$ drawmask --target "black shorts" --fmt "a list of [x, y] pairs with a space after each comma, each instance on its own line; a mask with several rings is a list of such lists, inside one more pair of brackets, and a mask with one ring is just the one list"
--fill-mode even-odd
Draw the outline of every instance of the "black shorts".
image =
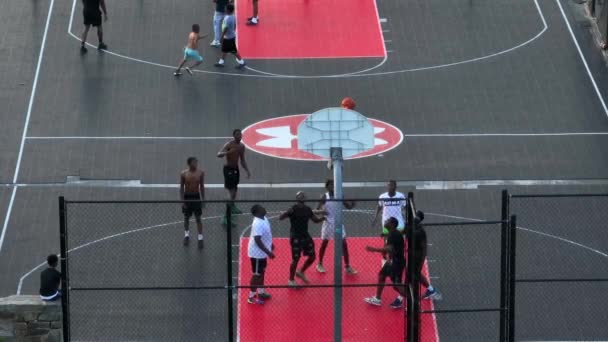
[[224, 166], [223, 170], [224, 180], [224, 186], [226, 189], [233, 190], [237, 189], [238, 185], [240, 181], [240, 173], [238, 168], [228, 167], [230, 166]]
[[255, 275], [264, 275], [267, 265], [267, 260], [266, 258], [260, 259], [254, 258], [250, 258], [251, 262], [252, 269], [252, 273]]
[[97, 27], [101, 26], [102, 22], [102, 15], [100, 11], [84, 11], [83, 9], [84, 25], [87, 26], [91, 25]]
[[402, 262], [387, 261], [380, 271], [385, 277], [389, 277], [393, 283], [403, 283], [403, 274], [405, 267], [405, 262], [401, 261]]
[[290, 242], [292, 253], [292, 257], [295, 261], [295, 259], [299, 259], [302, 254], [309, 257], [311, 256], [315, 256], [315, 250], [314, 241], [310, 235], [303, 237], [291, 237]]
[[200, 217], [202, 214], [202, 208], [201, 197], [199, 193], [192, 193], [190, 194], [184, 194], [184, 200], [187, 201], [189, 200], [197, 202], [184, 202], [185, 206], [182, 207], [182, 212], [186, 217], [190, 217], [194, 214], [196, 217]]
[[235, 54], [237, 53], [236, 38], [228, 39], [224, 38], [222, 42], [221, 51], [224, 53], [230, 53]]

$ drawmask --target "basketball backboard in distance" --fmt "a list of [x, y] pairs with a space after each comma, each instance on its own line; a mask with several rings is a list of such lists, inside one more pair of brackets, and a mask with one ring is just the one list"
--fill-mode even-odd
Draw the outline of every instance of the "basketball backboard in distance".
[[343, 156], [346, 159], [373, 148], [374, 146], [374, 129], [372, 125], [366, 117], [356, 111], [337, 107], [323, 109], [315, 112], [308, 116], [298, 127], [297, 135], [298, 137], [298, 148], [302, 150], [324, 158], [330, 160], [330, 147], [341, 147]]

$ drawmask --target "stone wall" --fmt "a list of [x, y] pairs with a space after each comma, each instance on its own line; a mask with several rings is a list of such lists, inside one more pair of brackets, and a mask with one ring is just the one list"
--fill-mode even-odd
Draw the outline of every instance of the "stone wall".
[[11, 297], [0, 298], [0, 342], [59, 342], [63, 340], [62, 333], [62, 311], [60, 301], [52, 302], [45, 302], [40, 300], [38, 296], [9, 296]]

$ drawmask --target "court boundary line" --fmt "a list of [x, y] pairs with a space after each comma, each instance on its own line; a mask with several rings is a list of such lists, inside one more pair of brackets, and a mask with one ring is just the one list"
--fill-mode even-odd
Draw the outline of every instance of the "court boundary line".
[[[18, 154], [13, 179], [13, 183], [17, 183], [18, 178], [19, 176], [21, 163], [30, 120], [36, 93], [41, 67], [44, 56], [44, 52], [54, 5], [54, 0], [50, 0], [45, 27], [40, 48], [34, 77], [24, 125]], [[7, 232], [18, 187], [14, 187], [10, 198], [1, 234], [0, 235], [0, 252], [2, 249], [3, 243]]]
[[[230, 76], [270, 78], [287, 78], [313, 79], [336, 78], [361, 77], [374, 76], [380, 76], [437, 69], [476, 62], [482, 60], [493, 58], [513, 51], [525, 46], [534, 41], [544, 34], [548, 29], [548, 25], [537, 0], [532, 0], [535, 4], [543, 25], [541, 31], [526, 41], [510, 48], [488, 55], [466, 60], [438, 65], [382, 72], [368, 73], [349, 73], [338, 75], [309, 75], [295, 76], [275, 74], [271, 75], [259, 74], [255, 75], [239, 73], [222, 72], [207, 70], [193, 70], [199, 73]], [[153, 62], [124, 55], [108, 50], [102, 52], [127, 60], [173, 70], [176, 66]], [[73, 0], [73, 4], [67, 31], [68, 35], [79, 41], [81, 40], [72, 31], [73, 21], [76, 4], [76, 0]], [[89, 46], [95, 48], [96, 46], [89, 43], [85, 43]]]
[[595, 91], [595, 92], [598, 97], [606, 115], [608, 118], [608, 108], [604, 99], [598, 87], [594, 77], [591, 71], [584, 55], [578, 41], [565, 12], [563, 8], [560, 0], [555, 0], [560, 10], [562, 17], [565, 22], [571, 37], [573, 41], [578, 52], [578, 54], [583, 64]]
[[[396, 180], [401, 187], [413, 187], [419, 190], [475, 190], [481, 187], [528, 186], [608, 186], [608, 178], [601, 179], [547, 179], [525, 180], [521, 179], [483, 180], [434, 180], [430, 181], [418, 180]], [[176, 183], [143, 183], [139, 180], [102, 180], [98, 179], [82, 180], [66, 180], [66, 182], [48, 183], [0, 183], [0, 187], [22, 187], [26, 188], [45, 187], [70, 187], [133, 188], [146, 188], [174, 189], [180, 186]], [[275, 183], [242, 183], [238, 187], [249, 189], [309, 189], [314, 188], [319, 189], [323, 188], [324, 183], [308, 182], [295, 183], [285, 182]], [[344, 188], [382, 188], [386, 186], [386, 181], [351, 181], [342, 183]], [[209, 189], [224, 189], [224, 183], [206, 183], [205, 187]]]
[[[551, 132], [549, 133], [436, 133], [402, 134], [404, 138], [434, 138], [469, 137], [551, 137], [574, 136], [603, 136], [608, 135], [608, 132]], [[84, 140], [88, 139], [93, 140], [209, 140], [230, 139], [233, 137], [211, 136], [203, 136], [199, 137], [191, 136], [28, 136], [25, 140]], [[389, 124], [383, 121], [384, 124]]]

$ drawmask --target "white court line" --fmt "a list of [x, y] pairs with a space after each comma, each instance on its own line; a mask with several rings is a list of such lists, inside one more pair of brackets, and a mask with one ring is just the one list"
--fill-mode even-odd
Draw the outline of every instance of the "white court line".
[[[548, 28], [543, 12], [538, 4], [538, 0], [534, 0], [539, 15], [543, 23], [543, 29], [533, 37], [526, 41], [510, 48], [488, 55], [466, 60], [444, 64], [422, 67], [381, 72], [368, 73], [362, 73], [363, 71], [339, 75], [316, 75], [312, 76], [300, 75], [287, 75], [275, 74], [264, 72], [264, 74], [257, 75], [238, 73], [234, 73], [204, 70], [194, 70], [200, 73], [229, 76], [249, 77], [270, 78], [292, 78], [313, 79], [336, 78], [379, 76], [438, 69], [471, 63], [496, 57], [501, 55], [506, 54], [523, 47], [533, 42], [546, 32]], [[136, 62], [173, 70], [175, 69], [175, 65], [168, 65], [149, 61], [128, 56], [107, 50], [104, 50], [104, 53], [120, 58]], [[72, 27], [76, 4], [76, 0], [74, 0], [71, 13], [67, 33], [75, 39], [80, 41], [79, 37], [72, 33]], [[95, 47], [94, 45], [87, 43], [90, 47]]]
[[[153, 229], [183, 223], [183, 221], [177, 221], [173, 222], [166, 223], [140, 228], [119, 233], [107, 236], [84, 244], [73, 248], [67, 251], [70, 253], [89, 246], [108, 240], [115, 238], [120, 237], [134, 233], [140, 232]], [[32, 269], [23, 275], [20, 279], [18, 283], [17, 291], [17, 295], [21, 294], [22, 287], [24, 280], [37, 270], [47, 264], [43, 262]], [[221, 218], [224, 216], [222, 215], [217, 216], [203, 217], [203, 221], [208, 220]], [[271, 218], [278, 217], [279, 215], [268, 217]], [[252, 225], [248, 225], [243, 232], [251, 226]], [[269, 213], [275, 213], [274, 211]], [[242, 239], [242, 233], [241, 236]]]
[[606, 115], [608, 116], [608, 108], [600, 91], [583, 53], [581, 49], [577, 39], [574, 33], [569, 21], [559, 0], [555, 0], [559, 7], [560, 11], [569, 31], [577, 50], [580, 57], [583, 63], [590, 80], [600, 101]]
[[[84, 244], [68, 250], [68, 253], [75, 251], [88, 246], [96, 244], [103, 241], [122, 236], [155, 228], [163, 227], [176, 224], [183, 223], [183, 221], [178, 221], [156, 225], [137, 229], [119, 233], [104, 237]], [[21, 295], [22, 286], [25, 279], [38, 269], [46, 265], [46, 262], [43, 262], [22, 276], [19, 281], [17, 289], [17, 295]], [[213, 218], [218, 218], [222, 216], [218, 216]], [[211, 219], [211, 217], [203, 219]]]
[[228, 139], [232, 139], [232, 137], [225, 136], [205, 137], [188, 137], [166, 136], [30, 136], [25, 139], [32, 140], [99, 140], [211, 140]]
[[[458, 138], [481, 137], [551, 137], [574, 136], [601, 136], [608, 135], [608, 132], [556, 132], [552, 133], [445, 133], [413, 134], [403, 134], [403, 138]], [[211, 140], [230, 139], [233, 137], [223, 137], [219, 136], [215, 137], [190, 137], [168, 136], [27, 136], [27, 140], [112, 140]]]
[[[585, 249], [594, 253], [602, 256], [608, 258], [608, 254], [604, 252], [599, 250], [571, 240], [554, 235], [534, 230], [520, 226], [517, 226], [517, 230], [518, 229], [536, 234], [554, 239], [569, 244]], [[428, 212], [425, 214], [441, 217], [455, 219], [466, 220], [470, 221], [483, 222], [484, 220], [477, 219], [458, 216], [433, 213]]]
[[[13, 179], [13, 183], [17, 183], [20, 170], [20, 166], [21, 162], [30, 119], [36, 92], [41, 66], [43, 59], [47, 36], [53, 8], [54, 4], [54, 0], [51, 0], [49, 6], [46, 23], [41, 44], [34, 78], [31, 92], [24, 126], [14, 174]], [[12, 209], [16, 195], [17, 187], [15, 187], [12, 192], [6, 214], [2, 231], [0, 237], [0, 250], [2, 249], [3, 243], [10, 220]]]
[[[608, 185], [608, 179], [581, 179], [559, 180], [480, 180], [458, 181], [417, 181], [397, 180], [398, 184], [403, 187], [413, 187], [419, 190], [452, 190], [456, 189], [465, 190], [478, 189], [479, 187], [500, 186], [565, 186], [569, 185], [574, 186], [604, 186]], [[175, 183], [157, 184], [147, 183], [143, 183], [139, 180], [70, 180], [70, 181], [59, 183], [34, 183], [0, 184], [0, 186], [9, 187], [74, 187], [78, 186], [85, 187], [119, 188], [160, 188], [175, 189], [180, 186]], [[323, 188], [325, 184], [312, 182], [306, 183], [247, 183], [239, 184], [239, 188], [260, 189], [292, 189]], [[344, 182], [342, 187], [349, 188], [382, 188], [386, 186], [386, 182], [382, 181], [372, 181], [368, 182]], [[211, 189], [224, 189], [224, 183], [206, 183], [205, 187]]]

